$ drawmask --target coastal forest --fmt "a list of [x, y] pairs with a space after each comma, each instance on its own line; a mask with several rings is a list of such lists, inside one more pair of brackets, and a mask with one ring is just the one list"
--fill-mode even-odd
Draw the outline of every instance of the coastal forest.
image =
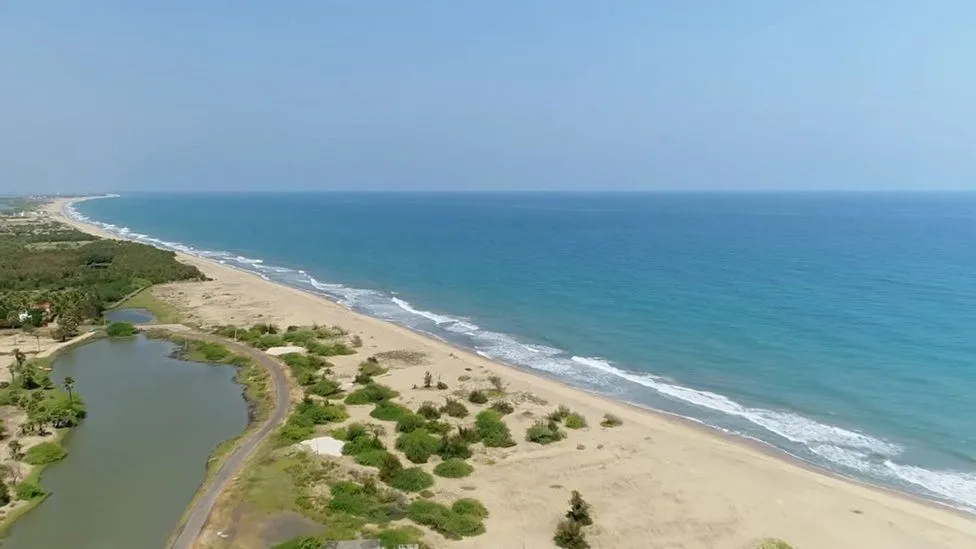
[[138, 243], [100, 239], [55, 222], [5, 216], [0, 218], [0, 328], [40, 327], [56, 322], [63, 333], [57, 335], [68, 336], [85, 320], [99, 318], [105, 308], [132, 293], [153, 284], [186, 280], [201, 280], [206, 277], [196, 268], [176, 261], [174, 253]]

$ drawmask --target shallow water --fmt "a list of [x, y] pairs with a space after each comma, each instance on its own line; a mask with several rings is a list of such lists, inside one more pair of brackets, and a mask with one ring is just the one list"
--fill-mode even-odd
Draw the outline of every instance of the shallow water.
[[106, 312], [104, 315], [109, 322], [125, 322], [135, 324], [147, 324], [155, 321], [155, 316], [149, 310], [141, 308], [125, 308]]
[[241, 387], [233, 381], [234, 367], [184, 362], [168, 358], [173, 344], [140, 337], [102, 340], [68, 351], [56, 360], [53, 374], [59, 384], [68, 375], [76, 380], [75, 390], [87, 401], [88, 418], [63, 441], [69, 456], [45, 470], [41, 485], [53, 494], [33, 511], [19, 520], [3, 543], [4, 549], [68, 548], [77, 549], [150, 549], [163, 547], [203, 479], [208, 455], [219, 442], [238, 435], [247, 425], [247, 407], [241, 395]]

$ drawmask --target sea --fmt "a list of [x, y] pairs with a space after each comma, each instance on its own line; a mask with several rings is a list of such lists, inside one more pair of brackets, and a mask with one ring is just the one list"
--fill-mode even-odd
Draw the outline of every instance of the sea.
[[768, 446], [835, 473], [921, 496], [969, 512], [976, 512], [976, 193], [271, 193], [218, 194], [131, 194], [77, 203], [70, 213], [121, 235], [164, 248], [206, 257], [334, 300], [347, 307], [471, 349], [480, 354], [603, 395], [677, 415]]

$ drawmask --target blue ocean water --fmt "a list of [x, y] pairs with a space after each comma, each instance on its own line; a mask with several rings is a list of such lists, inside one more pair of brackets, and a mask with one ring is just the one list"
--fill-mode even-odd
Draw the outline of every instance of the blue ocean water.
[[600, 393], [677, 414], [769, 444], [802, 459], [840, 473], [925, 496], [959, 508], [976, 510], [976, 194], [732, 194], [710, 193], [571, 194], [268, 194], [135, 194], [77, 204], [76, 214], [107, 224], [108, 229], [164, 247], [206, 256], [334, 299], [347, 306]]

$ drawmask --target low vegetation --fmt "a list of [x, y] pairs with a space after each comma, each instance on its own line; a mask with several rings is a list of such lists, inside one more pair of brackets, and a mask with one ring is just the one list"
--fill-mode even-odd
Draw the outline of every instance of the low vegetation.
[[590, 515], [590, 505], [582, 497], [579, 492], [574, 490], [571, 495], [569, 511], [565, 514], [565, 519], [558, 524], [553, 540], [557, 547], [568, 549], [586, 549], [591, 546], [587, 543], [584, 527], [594, 524]]
[[403, 469], [392, 476], [389, 482], [390, 486], [406, 492], [418, 492], [434, 485], [434, 478], [420, 467], [412, 467]]
[[459, 539], [463, 537], [475, 536], [484, 532], [484, 527], [482, 521], [486, 514], [479, 511], [484, 510], [483, 506], [475, 513], [467, 513], [475, 507], [471, 504], [457, 505], [451, 507], [435, 502], [423, 500], [418, 500], [410, 504], [407, 508], [407, 516], [413, 521], [426, 526], [450, 539]]
[[502, 419], [502, 415], [493, 410], [484, 410], [477, 415], [475, 424], [479, 437], [486, 447], [510, 447], [516, 444], [512, 438], [509, 429]]
[[612, 414], [607, 413], [604, 417], [600, 424], [604, 427], [611, 428], [619, 426], [623, 424], [622, 419]]
[[428, 401], [424, 401], [417, 411], [417, 414], [429, 420], [435, 420], [440, 418], [442, 413], [438, 408], [435, 403]]
[[782, 540], [770, 538], [762, 541], [757, 547], [757, 549], [794, 549], [791, 545]]
[[426, 463], [430, 457], [438, 452], [441, 442], [438, 438], [431, 435], [424, 429], [418, 429], [411, 432], [401, 434], [396, 441], [396, 448], [402, 452], [411, 462], [419, 464]]
[[114, 322], [109, 324], [106, 330], [107, 335], [111, 337], [126, 337], [134, 335], [139, 332], [138, 331], [133, 324], [125, 322]]
[[484, 404], [488, 402], [488, 397], [483, 391], [479, 390], [474, 390], [470, 392], [468, 399], [471, 402], [477, 404]]
[[572, 412], [566, 417], [565, 422], [565, 427], [572, 429], [579, 429], [587, 427], [587, 423], [585, 417], [578, 413]]
[[450, 458], [438, 464], [434, 469], [435, 475], [447, 478], [460, 478], [468, 476], [473, 472], [474, 468], [462, 459], [458, 458]]
[[55, 462], [60, 460], [67, 456], [67, 453], [59, 443], [54, 441], [50, 441], [40, 443], [28, 449], [24, 456], [23, 461], [31, 465], [43, 465]]
[[346, 397], [345, 402], [351, 405], [359, 405], [375, 403], [391, 400], [399, 395], [397, 391], [385, 386], [371, 381], [361, 388], [351, 393]]
[[556, 421], [538, 421], [527, 430], [526, 437], [527, 441], [545, 445], [562, 440], [566, 436], [564, 432], [560, 430]]
[[510, 403], [506, 401], [496, 401], [489, 407], [493, 410], [503, 415], [510, 414], [514, 412], [514, 406]]
[[451, 398], [447, 398], [445, 404], [440, 408], [441, 412], [451, 417], [458, 418], [463, 418], [468, 415], [468, 411], [465, 405], [458, 400]]

